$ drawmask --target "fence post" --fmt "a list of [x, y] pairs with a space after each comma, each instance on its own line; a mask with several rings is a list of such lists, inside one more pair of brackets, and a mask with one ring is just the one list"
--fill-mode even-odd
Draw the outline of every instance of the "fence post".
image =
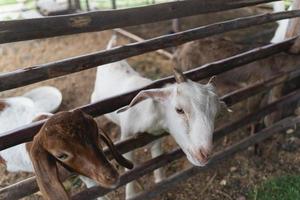
[[87, 11], [88, 11], [92, 10], [90, 8], [89, 0], [86, 0], [86, 7]]
[[111, 0], [112, 6], [113, 9], [117, 9], [116, 0]]
[[77, 10], [81, 10], [81, 7], [80, 0], [73, 0], [73, 4], [75, 9]]

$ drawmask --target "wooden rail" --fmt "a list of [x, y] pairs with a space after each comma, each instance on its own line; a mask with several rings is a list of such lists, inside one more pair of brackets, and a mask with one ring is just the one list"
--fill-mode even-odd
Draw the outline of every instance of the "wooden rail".
[[[228, 58], [215, 62], [207, 64], [195, 69], [191, 70], [186, 73], [186, 76], [191, 79], [196, 81], [230, 70], [260, 59], [265, 58], [269, 56], [283, 51], [288, 49], [292, 45], [295, 38], [284, 41], [281, 43], [268, 45], [245, 52], [232, 57]], [[95, 117], [111, 112], [117, 109], [129, 104], [131, 100], [140, 90], [161, 87], [167, 83], [173, 82], [174, 80], [172, 76], [166, 78], [155, 81], [151, 84], [142, 88], [120, 95], [87, 105], [80, 107], [83, 111]], [[37, 122], [9, 131], [4, 135], [0, 137], [0, 150], [22, 143], [26, 142], [31, 141], [32, 137], [36, 134], [44, 122], [45, 121], [40, 121], [42, 122]]]
[[[114, 29], [114, 31], [123, 36], [130, 39], [131, 40], [133, 40], [135, 42], [142, 42], [146, 40], [132, 33], [120, 28], [116, 28], [118, 29]], [[167, 59], [172, 59], [174, 55], [169, 52], [165, 50], [161, 49], [155, 51], [157, 52], [157, 53], [162, 56], [166, 58]]]
[[32, 19], [5, 21], [0, 22], [0, 44], [3, 43], [11, 42], [34, 39], [80, 33], [105, 30], [154, 22], [175, 18], [220, 11], [249, 6], [276, 1], [277, 0], [225, 0], [213, 0], [215, 1], [207, 0], [191, 0], [187, 1], [179, 1], [141, 7], [117, 10], [103, 11], [97, 11], [85, 13], [60, 16], [48, 17]]
[[[11, 89], [46, 80], [77, 72], [124, 59], [129, 57], [138, 55], [163, 48], [175, 46], [194, 40], [242, 28], [247, 28], [254, 25], [259, 25], [265, 23], [287, 18], [298, 17], [300, 16], [300, 10], [293, 11], [270, 14], [266, 14], [226, 21], [205, 26], [165, 36], [158, 37], [141, 42], [114, 48], [110, 50], [102, 51], [86, 55], [70, 58], [46, 64], [44, 64], [22, 69], [12, 72], [0, 74], [0, 91]], [[286, 50], [285, 47], [289, 47], [294, 41], [286, 41], [278, 45], [280, 51]]]
[[[250, 114], [245, 116], [240, 119], [223, 126], [217, 129], [214, 134], [214, 139], [218, 140], [227, 135], [238, 129], [243, 127], [275, 111], [275, 110], [279, 110], [290, 104], [299, 100], [300, 96], [300, 89], [299, 89], [264, 107]], [[4, 199], [12, 199], [10, 200], [18, 199], [31, 194], [38, 191], [38, 187], [37, 186], [34, 178], [29, 178], [29, 179], [7, 187], [0, 190], [0, 197]], [[116, 148], [123, 154], [135, 149], [139, 148], [148, 144], [159, 138], [166, 136], [168, 134], [164, 134], [159, 136], [154, 136], [144, 133], [137, 136], [124, 141], [118, 142], [116, 144]], [[279, 81], [274, 77], [268, 81], [249, 87], [249, 89], [244, 89], [240, 90], [240, 93], [247, 93], [244, 91], [250, 91], [251, 95], [254, 87], [256, 89], [257, 93], [269, 88], [264, 87], [264, 84], [270, 85], [275, 84], [280, 84], [283, 79]], [[229, 104], [237, 103], [247, 97], [247, 95], [239, 95], [235, 91], [231, 94], [243, 97], [241, 98], [232, 98], [236, 101], [234, 102], [230, 99]], [[110, 152], [107, 148], [104, 151], [107, 157], [111, 158]], [[221, 98], [225, 101], [231, 98], [229, 94]], [[295, 73], [291, 72], [288, 74], [292, 76], [285, 75], [286, 77], [290, 77], [299, 78], [294, 76]], [[299, 70], [296, 71], [299, 73]], [[261, 85], [261, 87], [257, 86]]]

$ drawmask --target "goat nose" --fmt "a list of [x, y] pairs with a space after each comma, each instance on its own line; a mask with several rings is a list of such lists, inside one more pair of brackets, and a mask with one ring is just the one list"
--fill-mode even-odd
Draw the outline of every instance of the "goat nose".
[[210, 153], [208, 152], [210, 151], [203, 148], [201, 148], [197, 151], [199, 152], [196, 152], [196, 158], [201, 161], [203, 162], [207, 162], [209, 158]]

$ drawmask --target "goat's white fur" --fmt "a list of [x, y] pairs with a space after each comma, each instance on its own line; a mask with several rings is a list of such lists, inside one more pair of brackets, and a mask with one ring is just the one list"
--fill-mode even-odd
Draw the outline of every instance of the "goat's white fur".
[[[277, 20], [278, 26], [272, 39], [271, 38], [271, 43], [277, 43], [282, 42], [285, 38], [286, 33], [288, 28], [289, 20], [290, 19], [286, 19], [278, 21]], [[273, 11], [276, 12], [281, 12], [286, 10], [285, 7], [284, 1], [273, 2]], [[291, 5], [288, 9], [288, 10], [292, 10], [292, 6]]]
[[[121, 141], [140, 132], [147, 132], [154, 135], [158, 135], [166, 131], [170, 133], [185, 153], [189, 161], [195, 165], [200, 166], [205, 165], [195, 156], [201, 148], [208, 152], [212, 150], [212, 136], [214, 128], [214, 120], [220, 106], [220, 102], [218, 97], [215, 92], [214, 87], [209, 83], [204, 85], [188, 80], [187, 82], [170, 84], [162, 88], [142, 91], [135, 97], [138, 98], [145, 93], [151, 93], [151, 97], [128, 109], [120, 109], [125, 111], [119, 114], [115, 112], [104, 115], [121, 127]], [[143, 77], [133, 70], [126, 60], [108, 64], [98, 67], [94, 90], [91, 98], [91, 102], [102, 100], [112, 96], [120, 94], [142, 87], [151, 83], [151, 80]], [[162, 152], [160, 143], [154, 142], [151, 149], [152, 157], [159, 156]], [[126, 186], [126, 198], [129, 198], [135, 194], [133, 182]], [[155, 170], [155, 181], [160, 181], [164, 176], [162, 170]], [[107, 49], [111, 48], [115, 42], [115, 35], [109, 42]], [[176, 107], [183, 109], [186, 113], [180, 116], [176, 111]], [[133, 161], [133, 154], [130, 152], [124, 156]]]

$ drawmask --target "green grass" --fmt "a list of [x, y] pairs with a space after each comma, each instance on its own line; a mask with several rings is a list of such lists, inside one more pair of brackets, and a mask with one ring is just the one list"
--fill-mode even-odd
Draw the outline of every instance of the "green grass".
[[288, 175], [289, 176], [284, 176], [272, 179], [269, 180], [254, 189], [249, 195], [249, 200], [296, 200], [300, 199], [300, 176], [296, 176]]

